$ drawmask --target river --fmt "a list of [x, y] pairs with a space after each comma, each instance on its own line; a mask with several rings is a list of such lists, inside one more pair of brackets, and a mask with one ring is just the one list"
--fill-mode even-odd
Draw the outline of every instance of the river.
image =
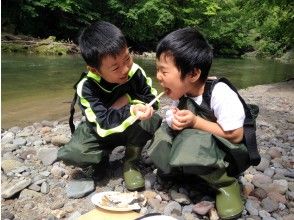
[[[74, 92], [72, 88], [73, 84], [79, 79], [81, 72], [86, 69], [84, 62], [79, 55], [73, 56], [44, 56], [13, 54], [2, 54], [1, 61], [1, 124], [1, 128], [8, 128], [14, 126], [25, 126], [38, 121], [47, 120], [67, 120], [69, 108]], [[215, 59], [213, 63], [210, 75], [223, 76], [228, 77], [235, 85], [239, 89], [262, 84], [268, 84], [282, 81], [294, 76], [294, 64], [284, 64], [277, 62], [265, 60], [235, 59]], [[155, 78], [155, 61], [151, 59], [136, 58], [135, 61], [144, 68], [148, 76], [152, 77], [155, 88], [161, 90]]]

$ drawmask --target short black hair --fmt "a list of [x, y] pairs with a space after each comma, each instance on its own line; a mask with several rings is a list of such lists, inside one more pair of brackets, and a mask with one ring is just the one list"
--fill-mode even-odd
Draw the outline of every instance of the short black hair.
[[158, 44], [156, 50], [156, 58], [159, 59], [162, 53], [166, 53], [166, 55], [171, 55], [174, 59], [175, 64], [177, 68], [181, 71], [181, 77], [182, 79], [188, 74], [193, 72], [195, 68], [201, 69], [201, 74], [200, 79], [204, 82], [206, 81], [212, 63], [213, 55], [213, 50], [205, 38], [202, 33], [195, 28], [190, 27], [186, 27], [172, 32], [163, 38]]
[[119, 54], [123, 49], [127, 47], [127, 42], [125, 37], [119, 28], [112, 24], [108, 22], [102, 21], [97, 21], [92, 24], [86, 28], [82, 31], [79, 37], [79, 45], [81, 52], [82, 56], [87, 64], [92, 67], [100, 69], [101, 61], [105, 56], [110, 55], [115, 56]]

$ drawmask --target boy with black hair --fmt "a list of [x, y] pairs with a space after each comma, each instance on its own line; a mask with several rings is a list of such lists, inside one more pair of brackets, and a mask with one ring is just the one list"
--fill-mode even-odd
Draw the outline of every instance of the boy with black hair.
[[244, 108], [237, 94], [225, 82], [219, 82], [215, 84], [208, 104], [206, 97], [209, 91], [208, 74], [213, 60], [213, 50], [201, 33], [193, 28], [183, 28], [170, 33], [159, 42], [156, 53], [157, 77], [166, 94], [173, 100], [172, 108], [166, 112], [166, 122], [156, 132], [152, 143], [148, 150], [151, 159], [158, 168], [161, 175], [172, 174], [196, 175], [209, 183], [216, 191], [216, 207], [221, 218], [226, 219], [234, 218], [240, 215], [244, 209], [240, 193], [239, 185], [234, 175], [239, 174], [250, 166], [248, 152], [243, 140], [244, 132], [243, 126], [245, 117]]
[[129, 51], [126, 40], [120, 29], [108, 22], [100, 21], [92, 24], [83, 31], [79, 38], [79, 46], [83, 57], [87, 65], [88, 74], [79, 81], [76, 87], [76, 91], [79, 101], [79, 105], [83, 114], [86, 118], [86, 122], [82, 122], [75, 131], [69, 143], [62, 147], [58, 152], [58, 159], [63, 161], [68, 164], [75, 165], [81, 167], [94, 166], [99, 173], [98, 164], [102, 163], [114, 147], [123, 145], [126, 146], [124, 167], [123, 168], [123, 175], [127, 189], [132, 190], [137, 190], [144, 187], [144, 179], [137, 167], [136, 164], [140, 156], [141, 150], [148, 140], [151, 139], [155, 131], [161, 123], [161, 119], [158, 115], [153, 113], [153, 107], [158, 108], [157, 101], [153, 106], [145, 105], [155, 98], [157, 92], [152, 86], [151, 80], [140, 66], [134, 63]]

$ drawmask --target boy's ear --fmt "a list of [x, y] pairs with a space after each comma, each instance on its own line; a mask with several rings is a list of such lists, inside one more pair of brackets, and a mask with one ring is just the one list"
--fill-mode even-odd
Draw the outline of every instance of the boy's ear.
[[192, 82], [196, 82], [200, 77], [201, 73], [201, 70], [198, 68], [194, 68], [194, 71], [191, 73], [190, 78]]

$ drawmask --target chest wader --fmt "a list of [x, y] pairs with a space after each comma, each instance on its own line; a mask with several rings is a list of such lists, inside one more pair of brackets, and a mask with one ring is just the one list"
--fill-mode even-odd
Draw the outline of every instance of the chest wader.
[[140, 158], [142, 148], [146, 145], [147, 141], [151, 139], [161, 123], [162, 118], [158, 114], [154, 114], [150, 119], [143, 121], [137, 121], [128, 127], [122, 132], [112, 134], [104, 137], [100, 137], [89, 122], [82, 122], [76, 129], [73, 123], [74, 107], [77, 100], [77, 94], [75, 94], [71, 107], [71, 113], [69, 121], [72, 134], [70, 142], [61, 147], [58, 152], [58, 160], [62, 160], [67, 164], [84, 168], [93, 167], [94, 171], [104, 161], [115, 147], [120, 146], [126, 146], [125, 156], [123, 168], [123, 175], [126, 187], [129, 190], [137, 190], [143, 188], [145, 184], [144, 179], [139, 170], [136, 164]]
[[[204, 173], [194, 168], [196, 172], [193, 172], [193, 167], [183, 167], [183, 171], [188, 173], [195, 174], [206, 181], [212, 188], [216, 190], [216, 208], [220, 217], [223, 219], [233, 219], [241, 215], [244, 209], [243, 202], [241, 198], [240, 186], [239, 185], [236, 178], [228, 175], [226, 170], [231, 171], [236, 174], [237, 172], [232, 170], [232, 164], [237, 166], [237, 170], [243, 171], [249, 167], [249, 158], [248, 153], [243, 143], [238, 145], [232, 144], [227, 140], [213, 135], [215, 142], [217, 146], [210, 149], [220, 149], [215, 151], [220, 155], [219, 158], [224, 158], [221, 160], [214, 160], [219, 163], [217, 168]], [[183, 109], [188, 109], [204, 118], [211, 121], [215, 121], [215, 118], [211, 116], [209, 109], [205, 105], [201, 106], [195, 105], [195, 101], [185, 98], [180, 101], [178, 108]], [[230, 163], [226, 165], [226, 160], [230, 161]], [[237, 162], [241, 160], [241, 163]], [[217, 159], [218, 155], [215, 156]], [[204, 157], [206, 155], [201, 155]]]
[[58, 152], [58, 160], [62, 160], [65, 164], [78, 166], [84, 168], [92, 166], [94, 170], [99, 167], [101, 162], [103, 162], [104, 158], [108, 156], [115, 147], [120, 146], [126, 146], [123, 170], [123, 175], [126, 187], [129, 190], [137, 190], [144, 187], [144, 180], [137, 166], [137, 162], [139, 161], [141, 154], [141, 150], [152, 137], [155, 131], [161, 125], [161, 117], [155, 113], [152, 118], [144, 121], [137, 121], [123, 132], [110, 135], [103, 138], [97, 135], [95, 131], [89, 127], [86, 122], [81, 123], [74, 132], [69, 143], [60, 148]]
[[[174, 132], [166, 125], [159, 128], [156, 132], [153, 142], [148, 150], [151, 159], [158, 168], [166, 174], [172, 172], [176, 169], [181, 169], [184, 174], [189, 174], [196, 175], [205, 180], [210, 186], [216, 190], [216, 207], [221, 218], [226, 219], [234, 218], [240, 215], [244, 208], [240, 193], [240, 188], [236, 178], [232, 176], [244, 171], [250, 166], [247, 148], [244, 144], [233, 144], [225, 139], [196, 129], [185, 129], [179, 132]], [[203, 118], [212, 121], [216, 121], [216, 119], [208, 106], [198, 106], [192, 99], [184, 97], [180, 99], [178, 109], [187, 109]]]

